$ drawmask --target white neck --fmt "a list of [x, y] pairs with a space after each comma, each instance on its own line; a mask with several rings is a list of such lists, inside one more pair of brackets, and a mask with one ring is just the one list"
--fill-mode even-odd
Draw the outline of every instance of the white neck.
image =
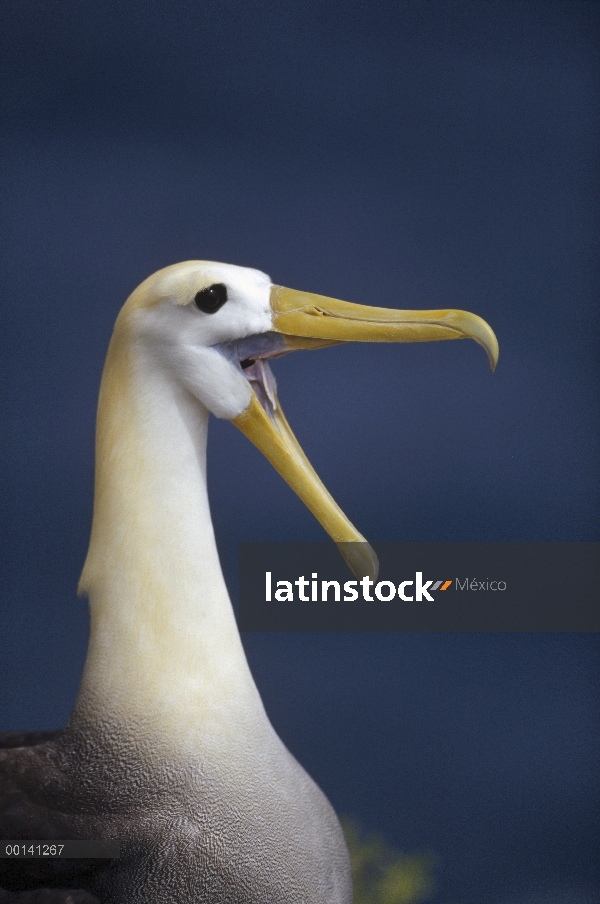
[[91, 634], [84, 674], [72, 721], [107, 720], [144, 725], [149, 733], [180, 748], [212, 738], [223, 741], [242, 726], [265, 718], [262, 704], [248, 668], [220, 566], [209, 509], [206, 481], [206, 449], [208, 411], [141, 347], [130, 341], [126, 324], [117, 324], [104, 369], [98, 411], [94, 516], [90, 546], [79, 588], [90, 597]]

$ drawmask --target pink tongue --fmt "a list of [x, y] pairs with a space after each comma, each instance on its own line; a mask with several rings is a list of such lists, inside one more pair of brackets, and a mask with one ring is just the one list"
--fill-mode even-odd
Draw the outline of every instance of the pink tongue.
[[244, 369], [244, 375], [251, 384], [254, 391], [262, 406], [270, 416], [277, 408], [276, 395], [276, 382], [269, 365], [268, 360], [257, 358], [254, 364]]

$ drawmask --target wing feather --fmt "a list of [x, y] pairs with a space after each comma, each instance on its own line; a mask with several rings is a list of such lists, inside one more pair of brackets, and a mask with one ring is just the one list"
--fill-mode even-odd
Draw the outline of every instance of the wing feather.
[[[52, 782], [53, 765], [48, 755], [50, 746], [60, 735], [60, 730], [52, 731], [8, 732], [0, 733], [0, 839], [13, 840], [40, 840], [56, 838], [62, 827], [61, 822], [39, 799], [39, 791]], [[81, 865], [76, 861], [0, 860], [0, 904], [101, 904], [98, 898], [79, 888], [51, 888], [40, 886], [54, 884], [53, 879], [63, 885], [68, 884], [70, 872], [75, 879]]]

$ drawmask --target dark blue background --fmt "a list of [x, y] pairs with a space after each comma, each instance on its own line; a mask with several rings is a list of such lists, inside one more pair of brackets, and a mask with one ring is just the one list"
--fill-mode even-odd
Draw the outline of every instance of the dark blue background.
[[[370, 540], [598, 540], [598, 311], [596, 178], [599, 4], [583, 2], [337, 2], [333, 0], [218, 2], [6, 0], [2, 5], [3, 122], [2, 313], [2, 607], [0, 611], [0, 729], [55, 727], [68, 718], [85, 656], [88, 614], [74, 592], [86, 549], [92, 506], [94, 410], [104, 355], [117, 309], [140, 280], [164, 265], [193, 257], [263, 268], [277, 283], [378, 306], [467, 308], [486, 318], [498, 334], [502, 358], [492, 378], [482, 349], [467, 341], [398, 347], [352, 346], [290, 356], [275, 365], [284, 408], [310, 459], [341, 506]], [[600, 880], [594, 866], [598, 827], [598, 643], [595, 635], [372, 635], [248, 635], [246, 649], [269, 714], [282, 737], [343, 813], [351, 814], [407, 852], [431, 850], [438, 855], [438, 904], [599, 901]], [[227, 576], [234, 595], [239, 540], [321, 540], [322, 530], [256, 450], [229, 423], [213, 421], [208, 451], [213, 515]]]

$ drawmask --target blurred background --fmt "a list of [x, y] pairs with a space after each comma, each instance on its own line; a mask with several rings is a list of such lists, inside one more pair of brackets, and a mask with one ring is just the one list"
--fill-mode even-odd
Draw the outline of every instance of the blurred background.
[[[135, 0], [4, 0], [1, 11], [2, 110], [1, 361], [2, 410], [0, 672], [0, 730], [46, 728], [64, 725], [75, 697], [87, 646], [87, 606], [74, 595], [87, 544], [92, 507], [94, 418], [100, 374], [114, 319], [126, 296], [152, 271], [183, 259], [213, 259], [263, 269], [277, 283], [362, 303], [403, 308], [463, 307], [486, 318], [498, 335], [502, 355], [492, 378], [482, 349], [472, 342], [346, 347], [288, 356], [274, 366], [286, 415], [314, 466], [343, 509], [370, 541], [598, 541], [598, 213], [597, 180], [600, 6], [596, 2], [419, 0], [359, 3], [354, 0], [203, 0]], [[339, 810], [411, 857], [431, 855], [436, 887], [421, 886], [422, 899], [445, 904], [598, 904], [598, 635], [273, 634], [244, 636], [247, 654], [268, 712], [283, 739]], [[322, 540], [323, 531], [258, 452], [229, 423], [213, 420], [209, 444], [210, 491], [219, 547], [233, 599], [237, 591], [237, 544], [243, 540]]]

